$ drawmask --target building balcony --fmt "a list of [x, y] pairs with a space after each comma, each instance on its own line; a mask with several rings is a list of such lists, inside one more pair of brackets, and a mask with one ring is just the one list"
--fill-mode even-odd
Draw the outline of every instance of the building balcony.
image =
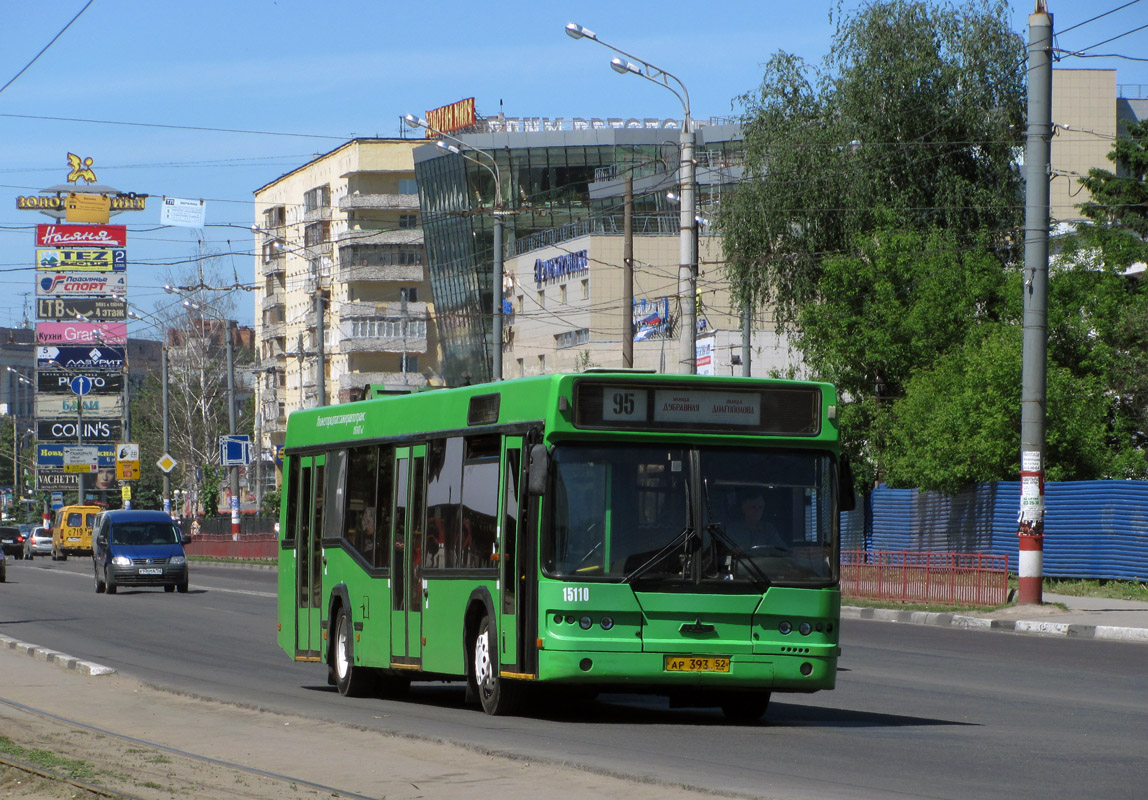
[[419, 211], [419, 198], [417, 194], [361, 194], [357, 193], [340, 198], [338, 206], [340, 211], [372, 210], [405, 210]]
[[261, 263], [261, 275], [268, 276], [286, 272], [286, 261], [282, 250], [272, 257], [263, 259]]
[[422, 228], [406, 228], [380, 231], [365, 229], [352, 229], [341, 232], [337, 239], [338, 246], [355, 245], [424, 245], [424, 240]]
[[283, 305], [285, 301], [285, 290], [276, 288], [274, 291], [264, 293], [260, 299], [260, 311], [266, 311], [277, 305]]
[[359, 353], [425, 354], [428, 350], [426, 337], [408, 334], [405, 338], [397, 336], [363, 337], [343, 337], [331, 348], [334, 353], [347, 355]]
[[286, 322], [278, 322], [270, 324], [262, 324], [260, 333], [263, 340], [286, 338]]
[[332, 214], [332, 210], [330, 206], [321, 206], [304, 212], [304, 223], [323, 221], [330, 221]]
[[423, 265], [394, 265], [380, 266], [343, 264], [338, 267], [338, 278], [340, 282], [402, 282], [407, 284], [420, 283], [425, 280], [425, 269]]
[[[340, 319], [348, 320], [366, 317], [384, 317], [396, 320], [403, 319], [402, 303], [398, 300], [385, 302], [371, 302], [355, 301], [342, 304], [340, 311]], [[429, 322], [430, 303], [424, 302], [407, 302], [406, 307], [406, 318], [412, 321], [417, 320]]]
[[409, 372], [404, 374], [399, 372], [356, 372], [341, 375], [339, 379], [339, 388], [340, 394], [351, 390], [360, 389], [367, 385], [385, 385], [389, 388], [398, 388], [403, 386], [418, 387], [425, 387], [429, 385], [427, 377], [423, 374], [418, 372]]

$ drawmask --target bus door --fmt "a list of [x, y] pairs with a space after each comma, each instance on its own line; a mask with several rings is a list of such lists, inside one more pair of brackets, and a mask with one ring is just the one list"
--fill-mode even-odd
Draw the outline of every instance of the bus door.
[[425, 524], [425, 465], [426, 445], [410, 446], [395, 449], [394, 490], [392, 509], [391, 634], [392, 662], [399, 666], [405, 665], [418, 666], [421, 656], [421, 614], [424, 590], [421, 573], [421, 565]]
[[295, 509], [297, 516], [295, 523], [296, 537], [296, 660], [322, 660], [322, 640], [321, 621], [323, 601], [322, 580], [323, 569], [322, 544], [322, 523], [325, 456], [300, 457], [298, 500]]
[[522, 545], [520, 541], [525, 531], [524, 516], [526, 509], [523, 469], [523, 437], [507, 436], [504, 440], [501, 462], [502, 478], [499, 505], [499, 585], [501, 592], [499, 629], [500, 633], [500, 664], [504, 671], [522, 672], [518, 654], [530, 651], [525, 645], [527, 633], [524, 626], [530, 616], [523, 604], [526, 595], [521, 591], [523, 561], [520, 557]]

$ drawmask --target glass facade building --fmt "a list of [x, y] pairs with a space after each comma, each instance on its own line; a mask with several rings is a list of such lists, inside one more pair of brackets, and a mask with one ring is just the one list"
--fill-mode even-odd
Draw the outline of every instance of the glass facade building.
[[[623, 185], [626, 175], [634, 179], [634, 234], [679, 235], [679, 208], [666, 194], [676, 190], [679, 161], [679, 130], [672, 128], [606, 128], [589, 130], [464, 134], [457, 138], [484, 153], [460, 155], [430, 144], [414, 151], [424, 238], [442, 352], [441, 373], [447, 385], [487, 382], [492, 374], [493, 291], [495, 175], [501, 180], [504, 258], [589, 233], [623, 233]], [[740, 177], [740, 130], [734, 126], [702, 126], [697, 130], [698, 196], [699, 211], [720, 194], [720, 187]], [[721, 169], [705, 169], [708, 163], [724, 165]]]

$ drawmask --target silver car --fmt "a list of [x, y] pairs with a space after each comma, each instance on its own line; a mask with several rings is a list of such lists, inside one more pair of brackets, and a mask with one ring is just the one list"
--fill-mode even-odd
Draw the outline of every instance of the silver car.
[[24, 541], [23, 550], [24, 558], [31, 559], [35, 555], [50, 555], [52, 548], [52, 535], [50, 529], [43, 527], [35, 527]]

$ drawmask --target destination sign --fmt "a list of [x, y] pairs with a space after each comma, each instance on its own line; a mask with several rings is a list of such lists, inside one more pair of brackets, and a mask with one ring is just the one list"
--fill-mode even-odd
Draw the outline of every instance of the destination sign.
[[37, 249], [36, 254], [36, 266], [38, 270], [97, 272], [125, 271], [127, 266], [127, 249], [105, 249], [81, 248], [79, 249]]
[[101, 296], [125, 296], [127, 291], [126, 272], [114, 273], [66, 273], [44, 274], [36, 279], [36, 293], [38, 297]]
[[119, 345], [127, 343], [127, 325], [122, 322], [38, 322], [36, 326], [36, 340], [38, 344], [62, 344], [66, 345], [79, 344], [104, 344]]
[[[65, 448], [72, 446], [61, 443], [50, 443], [44, 442], [36, 444], [36, 463], [41, 467], [62, 469], [64, 465]], [[116, 467], [116, 443], [101, 443], [93, 445], [97, 451], [97, 463], [99, 467]]]
[[93, 396], [89, 394], [82, 397], [74, 395], [43, 395], [37, 394], [34, 401], [35, 415], [39, 418], [51, 418], [78, 415], [82, 412], [85, 422], [90, 418], [97, 419], [118, 419], [124, 415], [123, 394]]
[[[77, 419], [59, 419], [53, 420], [41, 419], [36, 421], [37, 429], [37, 440], [45, 442], [78, 442], [79, 423]], [[122, 420], [84, 419], [82, 442], [87, 443], [118, 442], [122, 437]]]
[[37, 368], [61, 367], [67, 369], [74, 369], [112, 371], [122, 371], [126, 364], [126, 353], [124, 347], [94, 346], [42, 346], [37, 348]]
[[61, 224], [45, 224], [37, 226], [37, 245], [43, 247], [125, 247], [127, 242], [126, 225], [83, 225]]
[[601, 382], [584, 380], [575, 385], [575, 425], [587, 428], [625, 428], [646, 430], [713, 431], [760, 435], [818, 435], [821, 425], [821, 391], [815, 386], [787, 388], [771, 387], [752, 389], [739, 387], [701, 389], [695, 385], [659, 383], [646, 384]]
[[87, 297], [83, 298], [71, 297], [61, 298], [37, 297], [37, 320], [57, 320], [74, 319], [79, 315], [93, 320], [106, 321], [127, 320], [127, 305], [124, 299], [117, 298]]
[[[44, 394], [61, 394], [74, 395], [70, 384], [77, 373], [68, 371], [54, 370], [41, 370], [36, 373], [37, 392]], [[122, 394], [124, 387], [124, 375], [120, 373], [104, 373], [94, 372], [85, 376], [90, 380], [91, 388], [88, 393], [94, 395]]]

